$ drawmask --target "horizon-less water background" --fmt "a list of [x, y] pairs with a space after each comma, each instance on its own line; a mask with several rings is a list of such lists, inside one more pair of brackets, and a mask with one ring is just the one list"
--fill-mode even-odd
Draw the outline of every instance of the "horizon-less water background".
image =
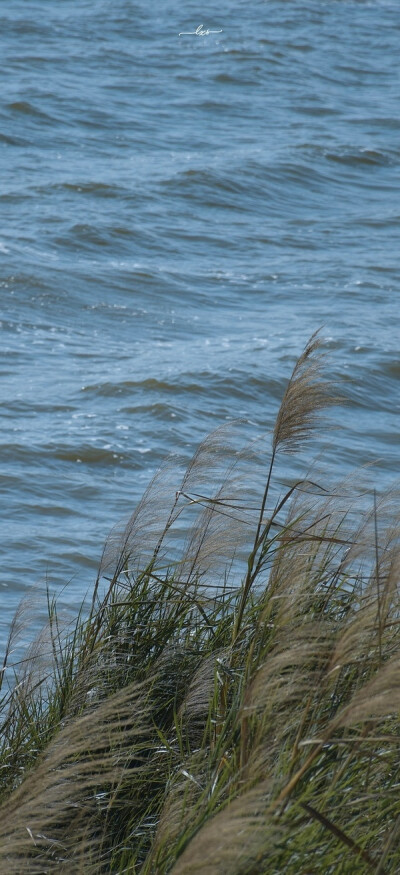
[[[94, 579], [103, 542], [113, 524], [130, 513], [160, 462], [172, 450], [189, 457], [205, 433], [230, 418], [248, 418], [250, 436], [270, 429], [289, 372], [310, 334], [322, 324], [332, 377], [339, 378], [349, 401], [333, 417], [343, 427], [326, 438], [324, 464], [337, 476], [378, 458], [373, 478], [380, 489], [399, 474], [399, 376], [400, 77], [399, 72], [400, 12], [398, 2], [366, 0], [268, 0], [193, 3], [74, 0], [15, 0], [1, 6], [2, 84], [0, 102], [1, 215], [0, 240], [1, 364], [1, 650], [12, 614], [22, 595], [35, 583], [61, 594], [61, 602], [75, 609]], [[178, 37], [202, 24], [223, 33]]]

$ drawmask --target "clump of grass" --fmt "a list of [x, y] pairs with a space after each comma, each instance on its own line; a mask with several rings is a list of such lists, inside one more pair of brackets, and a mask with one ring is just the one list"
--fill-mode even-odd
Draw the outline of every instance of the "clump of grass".
[[204, 440], [188, 467], [178, 477], [175, 462], [168, 462], [155, 478], [126, 526], [114, 530], [105, 546], [89, 612], [82, 611], [72, 629], [62, 627], [54, 602], [49, 599], [49, 622], [20, 665], [12, 666], [12, 651], [25, 613], [23, 604], [13, 622], [2, 673], [0, 772], [0, 866], [9, 873], [197, 873], [349, 873], [396, 873], [400, 870], [399, 735], [400, 680], [399, 587], [400, 568], [398, 502], [395, 493], [357, 512], [353, 483], [345, 482], [330, 488], [304, 476], [279, 493], [275, 482], [277, 461], [288, 452], [298, 452], [315, 431], [316, 417], [334, 400], [321, 371], [320, 340], [314, 335], [295, 367], [277, 416], [270, 453], [254, 444], [240, 449], [237, 428], [221, 428]]

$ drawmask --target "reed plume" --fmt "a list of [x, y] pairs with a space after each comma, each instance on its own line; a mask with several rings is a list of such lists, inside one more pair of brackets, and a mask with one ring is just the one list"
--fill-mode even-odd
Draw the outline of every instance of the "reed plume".
[[105, 546], [91, 602], [71, 627], [61, 622], [56, 603], [49, 598], [49, 622], [18, 666], [11, 659], [26, 612], [23, 605], [15, 616], [3, 665], [0, 707], [0, 868], [10, 873], [105, 873], [250, 875], [316, 873], [395, 875], [400, 869], [399, 748], [400, 672], [400, 538], [398, 490], [379, 498], [372, 493], [368, 512], [365, 493], [357, 499], [354, 480], [331, 486], [308, 474], [287, 485], [273, 504], [271, 496], [278, 454], [298, 453], [335, 396], [322, 371], [321, 339], [314, 334], [295, 366], [275, 421], [268, 464], [252, 444], [240, 446], [240, 425], [227, 425], [205, 439], [185, 470], [181, 460], [171, 458], [155, 477], [127, 524], [115, 528]]

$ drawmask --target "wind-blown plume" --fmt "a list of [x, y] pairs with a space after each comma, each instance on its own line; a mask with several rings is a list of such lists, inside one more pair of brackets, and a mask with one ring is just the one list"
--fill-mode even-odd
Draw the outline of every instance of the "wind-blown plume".
[[317, 352], [322, 344], [317, 332], [312, 335], [303, 352], [297, 361], [285, 392], [276, 420], [273, 434], [272, 449], [274, 455], [278, 451], [289, 453], [296, 452], [311, 435], [322, 410], [332, 404], [336, 403], [338, 399], [333, 396], [331, 384], [321, 377], [322, 354]]
[[[294, 452], [308, 439], [323, 409], [335, 400], [321, 373], [320, 340], [314, 335], [294, 368], [277, 417], [268, 466], [253, 442], [238, 452], [235, 424], [222, 427], [203, 441], [184, 473], [177, 460], [169, 461], [154, 478], [141, 503], [123, 529], [114, 530], [105, 548], [88, 618], [83, 609], [73, 627], [64, 628], [54, 599], [48, 599], [49, 623], [19, 665], [10, 661], [24, 623], [24, 606], [15, 616], [2, 673], [6, 688], [0, 696], [0, 869], [14, 874], [64, 872], [70, 875], [97, 875], [115, 872], [235, 875], [309, 871], [395, 875], [400, 871], [398, 789], [399, 784], [400, 632], [400, 535], [398, 494], [392, 491], [383, 502], [374, 498], [371, 514], [366, 513], [365, 492], [357, 499], [354, 481], [331, 487], [312, 474], [284, 486], [276, 482], [275, 460], [279, 453]], [[109, 582], [104, 594], [98, 589], [101, 576]]]

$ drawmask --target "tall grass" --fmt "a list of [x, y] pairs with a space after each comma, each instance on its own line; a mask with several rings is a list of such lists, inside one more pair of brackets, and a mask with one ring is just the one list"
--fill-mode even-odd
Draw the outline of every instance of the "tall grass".
[[240, 448], [240, 427], [224, 427], [206, 438], [179, 479], [173, 459], [159, 471], [127, 525], [113, 531], [105, 546], [89, 611], [82, 611], [71, 629], [62, 625], [55, 602], [49, 598], [48, 623], [19, 664], [13, 666], [13, 651], [30, 605], [23, 602], [13, 621], [1, 675], [0, 870], [9, 873], [214, 873], [304, 873], [396, 873], [400, 871], [399, 732], [400, 680], [399, 593], [399, 507], [396, 492], [358, 507], [352, 480], [328, 487], [313, 474], [280, 488], [279, 471], [287, 453], [299, 453], [315, 431], [319, 414], [335, 399], [322, 374], [320, 340], [314, 335], [295, 366], [276, 418], [270, 449], [257, 442]]

